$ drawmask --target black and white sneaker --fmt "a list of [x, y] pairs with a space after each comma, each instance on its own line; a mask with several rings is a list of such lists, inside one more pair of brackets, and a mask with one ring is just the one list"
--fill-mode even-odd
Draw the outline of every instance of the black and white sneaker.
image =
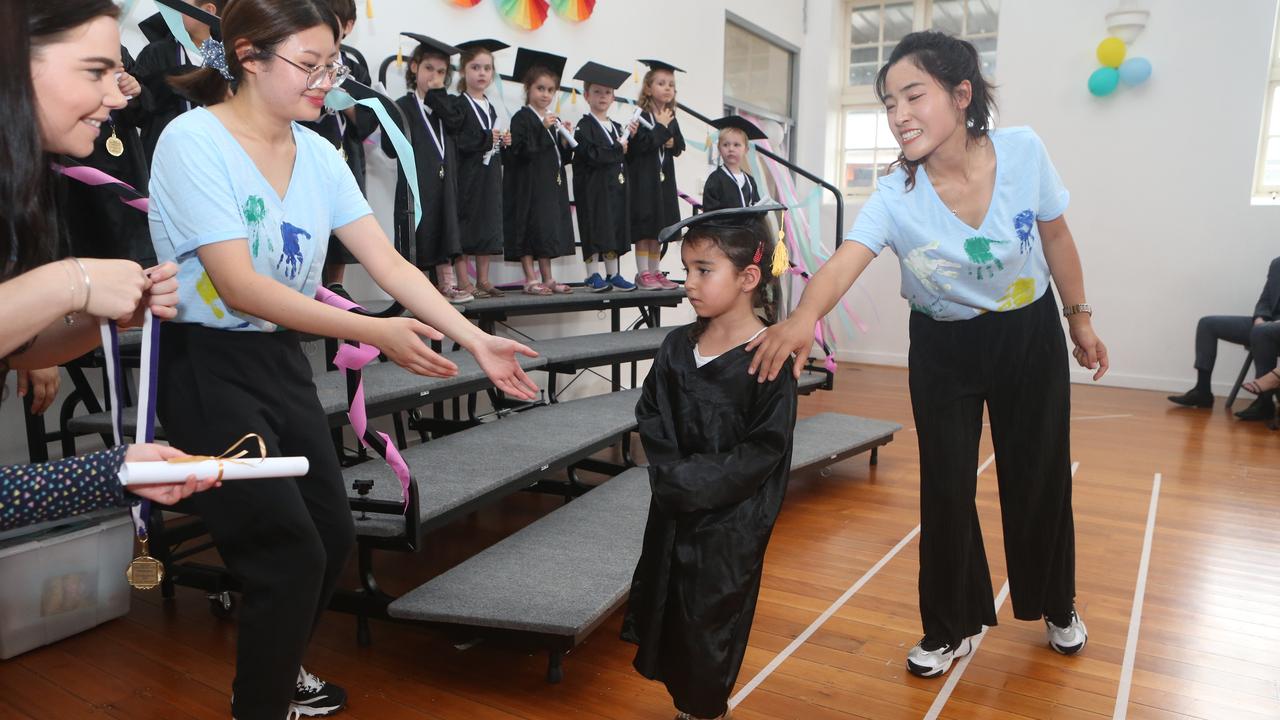
[[336, 714], [346, 705], [347, 697], [346, 691], [332, 683], [326, 682], [308, 672], [304, 668], [300, 668], [294, 698], [291, 705], [289, 718], [324, 717]]
[[1081, 651], [1086, 645], [1088, 638], [1087, 627], [1073, 607], [1068, 617], [1068, 621], [1066, 627], [1060, 627], [1047, 617], [1045, 619], [1046, 631], [1050, 647], [1057, 652], [1066, 655], [1073, 655]]
[[972, 648], [971, 638], [962, 639], [955, 648], [944, 642], [925, 637], [908, 653], [907, 662], [908, 670], [916, 676], [930, 678], [942, 675], [949, 669], [954, 661], [970, 653]]

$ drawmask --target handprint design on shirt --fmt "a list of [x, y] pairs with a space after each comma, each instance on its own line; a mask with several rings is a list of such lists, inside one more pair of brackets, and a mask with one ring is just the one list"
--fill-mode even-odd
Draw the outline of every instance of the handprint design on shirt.
[[309, 240], [313, 237], [307, 230], [297, 227], [287, 222], [283, 222], [280, 227], [284, 245], [281, 256], [277, 263], [277, 270], [282, 263], [286, 263], [285, 274], [289, 279], [295, 279], [301, 267], [303, 262], [303, 255], [298, 237], [304, 237]]
[[998, 241], [982, 236], [976, 236], [965, 239], [964, 244], [964, 249], [969, 260], [975, 267], [970, 273], [980, 280], [984, 279], [984, 270], [988, 279], [993, 279], [995, 273], [1004, 269], [1003, 262], [991, 252], [991, 246], [1007, 244], [1007, 241]]
[[254, 257], [258, 257], [261, 240], [265, 237], [267, 241], [267, 252], [273, 252], [273, 247], [270, 238], [270, 234], [266, 230], [266, 218], [267, 214], [265, 202], [262, 198], [256, 195], [250, 195], [246, 200], [242, 210], [242, 214], [249, 231], [252, 242], [251, 247], [251, 252]]
[[935, 281], [934, 276], [942, 278], [955, 278], [958, 274], [955, 269], [962, 266], [956, 263], [928, 254], [939, 247], [940, 243], [935, 241], [929, 244], [915, 248], [908, 252], [902, 263], [920, 282], [925, 289], [934, 294], [939, 295], [951, 289], [951, 285], [943, 281]]
[[1022, 254], [1030, 250], [1034, 239], [1035, 217], [1032, 210], [1028, 209], [1017, 214], [1014, 219], [1014, 228], [1020, 242], [1019, 253]]

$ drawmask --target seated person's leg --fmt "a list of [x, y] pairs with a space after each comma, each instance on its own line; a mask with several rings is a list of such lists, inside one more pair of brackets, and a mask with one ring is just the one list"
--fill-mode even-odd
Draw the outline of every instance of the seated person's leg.
[[1248, 345], [1253, 318], [1246, 316], [1207, 316], [1200, 319], [1197, 327], [1195, 346], [1195, 367], [1197, 371], [1197, 383], [1193, 389], [1181, 395], [1169, 396], [1170, 401], [1180, 405], [1192, 407], [1212, 407], [1213, 401], [1211, 386], [1211, 378], [1216, 359], [1218, 342], [1222, 340], [1242, 345]]

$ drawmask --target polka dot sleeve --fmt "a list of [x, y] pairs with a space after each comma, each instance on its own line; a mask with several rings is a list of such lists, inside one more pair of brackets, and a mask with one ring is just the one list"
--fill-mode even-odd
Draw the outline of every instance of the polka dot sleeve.
[[0, 531], [46, 521], [60, 519], [107, 507], [124, 507], [130, 504], [117, 475], [123, 463], [127, 445], [98, 452], [35, 465], [0, 466]]

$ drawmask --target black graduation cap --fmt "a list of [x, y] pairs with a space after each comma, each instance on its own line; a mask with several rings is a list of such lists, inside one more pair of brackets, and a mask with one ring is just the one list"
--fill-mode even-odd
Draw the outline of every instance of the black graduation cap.
[[207, 12], [181, 0], [157, 0], [155, 1], [209, 26], [211, 37], [216, 40], [221, 40], [220, 18], [216, 15]]
[[510, 47], [509, 45], [498, 40], [494, 39], [478, 39], [456, 44], [460, 52], [475, 49], [482, 49], [490, 53], [494, 53]]
[[574, 79], [582, 81], [586, 84], [601, 85], [617, 90], [623, 85], [630, 76], [629, 72], [594, 62], [588, 62], [575, 73]]
[[773, 201], [769, 201], [746, 207], [727, 208], [693, 215], [663, 229], [658, 234], [658, 242], [666, 242], [678, 235], [680, 231], [693, 226], [710, 229], [736, 229], [746, 227], [756, 222], [764, 222], [769, 212], [786, 210], [786, 206]]
[[568, 59], [562, 56], [521, 47], [518, 49], [513, 69], [512, 76], [517, 82], [523, 82], [530, 70], [536, 67], [545, 67], [561, 78]]
[[724, 130], [728, 128], [735, 128], [745, 133], [747, 137], [748, 141], [763, 140], [767, 140], [767, 135], [756, 125], [750, 121], [739, 116], [727, 116], [711, 121], [710, 125], [718, 130]]
[[160, 13], [157, 12], [139, 23], [139, 27], [148, 43], [156, 42], [161, 39], [171, 38], [172, 34]]
[[664, 70], [672, 72], [686, 72], [683, 69], [661, 60], [651, 59], [640, 59], [637, 61], [643, 64], [654, 70]]
[[413, 40], [417, 41], [420, 45], [424, 45], [433, 50], [447, 57], [459, 54], [463, 51], [459, 47], [452, 46], [431, 37], [416, 33], [410, 32], [401, 32], [400, 34]]

